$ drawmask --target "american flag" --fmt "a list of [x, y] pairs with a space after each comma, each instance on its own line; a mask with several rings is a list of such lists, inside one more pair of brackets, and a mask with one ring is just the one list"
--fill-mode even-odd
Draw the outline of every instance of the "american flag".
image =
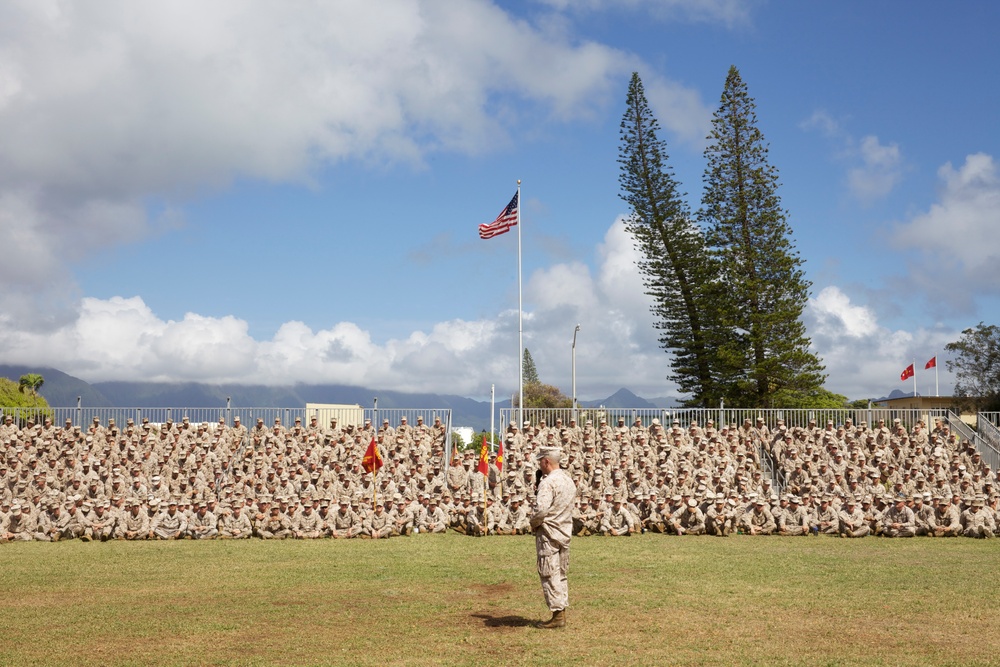
[[517, 225], [518, 215], [518, 204], [519, 194], [517, 191], [506, 207], [491, 224], [479, 224], [479, 234], [481, 239], [488, 239], [508, 232], [510, 228]]

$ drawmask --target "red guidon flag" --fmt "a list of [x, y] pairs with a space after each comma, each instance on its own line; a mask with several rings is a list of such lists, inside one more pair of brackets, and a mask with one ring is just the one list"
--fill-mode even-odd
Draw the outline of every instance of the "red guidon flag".
[[902, 382], [914, 376], [915, 373], [913, 364], [911, 364], [902, 372], [900, 378]]
[[503, 468], [504, 452], [503, 446], [503, 442], [499, 441], [498, 450], [496, 459], [495, 464], [499, 472], [502, 472]]
[[518, 221], [518, 206], [519, 194], [517, 191], [511, 201], [492, 223], [479, 225], [479, 234], [482, 239], [488, 239], [505, 233], [509, 231], [511, 227], [516, 226]]
[[928, 369], [935, 368], [936, 366], [936, 357], [937, 356], [933, 357], [927, 362], [925, 366], [925, 370]]
[[485, 434], [483, 436], [478, 465], [477, 467], [477, 471], [485, 476], [489, 474], [488, 449], [487, 438]]
[[365, 471], [369, 473], [376, 473], [383, 465], [383, 460], [379, 452], [375, 437], [373, 436], [362, 460], [362, 466]]

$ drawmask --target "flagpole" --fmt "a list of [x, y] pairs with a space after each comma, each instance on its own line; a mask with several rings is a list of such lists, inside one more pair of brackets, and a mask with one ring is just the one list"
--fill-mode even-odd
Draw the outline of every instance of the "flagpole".
[[523, 334], [522, 317], [523, 313], [522, 300], [522, 274], [521, 211], [523, 203], [520, 195], [521, 191], [521, 180], [517, 179], [517, 186], [518, 203], [517, 212], [518, 244], [518, 296], [519, 312], [518, 316], [519, 336], [518, 370], [519, 374], [519, 408], [518, 419], [519, 423], [523, 423], [523, 348]]
[[495, 425], [495, 384], [491, 384], [491, 427], [490, 431], [491, 447], [492, 448], [493, 435], [495, 431], [494, 427]]
[[[375, 445], [372, 469], [373, 497], [373, 502], [372, 511], [375, 512], [377, 501], [377, 478], [378, 466], [376, 465], [378, 458], [378, 449], [377, 438], [375, 436]], [[373, 397], [373, 402], [373, 424], [376, 429], [376, 436], [377, 436], [378, 420], [377, 407], [377, 397]]]
[[[914, 399], [918, 398], [917, 397], [917, 385], [916, 374], [914, 370], [913, 377], [914, 390], [913, 395]], [[915, 357], [912, 361], [913, 367], [915, 370]]]
[[940, 397], [939, 388], [939, 383], [938, 366], [936, 362], [936, 356], [935, 359], [935, 393], [936, 397]]

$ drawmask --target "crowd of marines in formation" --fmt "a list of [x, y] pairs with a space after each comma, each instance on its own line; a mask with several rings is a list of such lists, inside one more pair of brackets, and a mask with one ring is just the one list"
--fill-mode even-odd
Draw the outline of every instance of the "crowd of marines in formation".
[[[528, 534], [537, 481], [534, 454], [545, 446], [561, 449], [563, 466], [577, 486], [573, 534], [623, 536], [644, 532], [684, 535], [777, 535], [993, 537], [1000, 519], [995, 474], [971, 444], [960, 440], [945, 423], [904, 425], [885, 421], [786, 427], [780, 419], [770, 428], [762, 418], [729, 425], [649, 421], [556, 419], [510, 424], [499, 437], [504, 455], [491, 454], [482, 474], [479, 441], [447, 458], [447, 431], [441, 420], [374, 424], [319, 424], [316, 416], [293, 424], [220, 422], [106, 423], [54, 426], [49, 419], [18, 425], [9, 414], [0, 425], [0, 541], [193, 539], [378, 538], [453, 531], [472, 536]], [[362, 457], [374, 438], [385, 465], [374, 475], [363, 470]]]

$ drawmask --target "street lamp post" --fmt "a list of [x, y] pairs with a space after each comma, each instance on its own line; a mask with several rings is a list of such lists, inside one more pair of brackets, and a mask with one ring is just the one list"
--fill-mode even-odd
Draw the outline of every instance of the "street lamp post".
[[576, 376], [576, 357], [575, 353], [577, 334], [580, 330], [581, 326], [577, 324], [574, 330], [572, 345], [571, 364], [572, 386], [572, 415], [573, 419], [577, 419], [577, 409]]

